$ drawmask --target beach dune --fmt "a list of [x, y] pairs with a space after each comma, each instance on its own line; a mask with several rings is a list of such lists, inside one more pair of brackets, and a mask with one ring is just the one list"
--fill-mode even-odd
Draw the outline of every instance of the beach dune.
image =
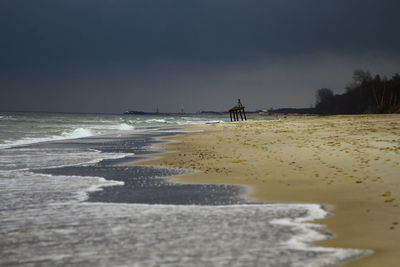
[[332, 247], [369, 249], [375, 251], [372, 255], [349, 263], [345, 266], [398, 266], [400, 261], [400, 171], [400, 115], [354, 115], [346, 116], [314, 117], [269, 121], [252, 121], [194, 126], [189, 126], [185, 129], [195, 132], [185, 135], [181, 135], [169, 138], [178, 142], [166, 143], [164, 149], [171, 151], [154, 160], [142, 164], [197, 170], [200, 171], [174, 178], [185, 183], [235, 184], [247, 185], [250, 189], [248, 196], [251, 200], [265, 202], [282, 202], [319, 203], [327, 205], [331, 210], [331, 216], [319, 222], [327, 226], [327, 229], [335, 234], [335, 239], [323, 241], [317, 244]]

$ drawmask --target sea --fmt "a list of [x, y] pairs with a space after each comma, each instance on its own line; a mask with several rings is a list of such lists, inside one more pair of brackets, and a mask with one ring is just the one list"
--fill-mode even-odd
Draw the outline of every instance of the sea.
[[190, 124], [227, 123], [228, 118], [205, 116], [173, 116], [123, 115], [46, 113], [22, 112], [0, 112], [0, 266], [218, 266], [338, 266], [352, 259], [368, 255], [369, 250], [328, 248], [315, 246], [312, 242], [335, 237], [324, 226], [311, 222], [329, 215], [326, 209], [321, 204], [255, 203], [245, 199], [246, 188], [233, 185], [196, 185], [174, 182], [172, 176], [190, 172], [190, 170], [172, 169], [149, 166], [133, 166], [127, 163], [152, 157], [162, 137], [179, 134], [187, 134], [181, 126]]

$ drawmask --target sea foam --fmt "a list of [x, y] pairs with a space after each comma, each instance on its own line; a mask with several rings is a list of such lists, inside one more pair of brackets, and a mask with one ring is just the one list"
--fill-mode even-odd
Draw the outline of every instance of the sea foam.
[[52, 135], [45, 137], [29, 137], [17, 140], [5, 140], [3, 144], [0, 144], [0, 149], [4, 148], [8, 148], [32, 144], [44, 142], [63, 140], [69, 139], [73, 139], [87, 137], [95, 135], [100, 133], [93, 132], [92, 130], [84, 128], [77, 128], [73, 130], [69, 130], [65, 131], [58, 135]]
[[123, 130], [123, 131], [127, 130], [131, 130], [135, 129], [135, 127], [126, 123], [122, 123], [118, 125], [117, 129], [119, 130]]

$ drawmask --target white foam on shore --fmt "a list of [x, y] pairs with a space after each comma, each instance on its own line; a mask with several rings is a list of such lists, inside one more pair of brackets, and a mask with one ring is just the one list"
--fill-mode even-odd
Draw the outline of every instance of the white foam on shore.
[[[249, 265], [262, 266], [335, 266], [344, 261], [367, 254], [369, 252], [358, 250], [314, 247], [311, 242], [330, 238], [322, 230], [322, 226], [306, 222], [326, 217], [328, 213], [319, 204], [262, 204], [211, 206], [98, 203], [85, 203], [89, 193], [100, 190], [105, 186], [124, 185], [119, 181], [111, 181], [97, 176], [57, 176], [27, 172], [20, 172], [17, 179], [0, 179], [0, 197], [10, 208], [5, 207], [4, 227], [14, 235], [4, 235], [23, 244], [28, 236], [37, 238], [37, 246], [20, 246], [8, 249], [13, 251], [16, 256], [3, 259], [4, 261], [33, 262], [46, 261], [58, 266], [62, 260], [58, 256], [63, 255], [71, 260], [70, 247], [81, 252], [72, 256], [76, 259], [94, 262], [99, 266], [124, 265], [134, 261], [140, 265], [160, 266], [171, 261], [183, 266], [193, 266], [197, 264], [222, 266], [234, 262], [239, 266]], [[29, 232], [14, 233], [15, 225], [14, 221], [22, 224], [22, 229], [28, 229]], [[88, 244], [77, 244], [76, 239], [86, 239]], [[56, 249], [47, 247], [48, 241], [57, 244]], [[21, 206], [25, 209], [22, 214], [18, 210]], [[141, 253], [130, 253], [135, 250]], [[116, 258], [122, 262], [114, 262]]]
[[327, 266], [335, 266], [348, 260], [365, 256], [372, 254], [373, 250], [350, 249], [346, 249], [323, 247], [318, 247], [312, 246], [312, 242], [320, 241], [332, 238], [331, 234], [327, 232], [324, 225], [312, 223], [308, 223], [311, 221], [322, 219], [328, 216], [329, 214], [321, 205], [313, 204], [288, 204], [292, 207], [297, 206], [308, 210], [307, 216], [295, 218], [283, 218], [272, 220], [270, 223], [290, 227], [298, 232], [298, 234], [291, 237], [290, 239], [280, 243], [279, 245], [288, 249], [308, 250], [315, 252], [330, 253], [330, 257], [326, 258], [311, 259], [307, 261], [292, 265], [295, 266], [308, 266], [312, 267]]
[[122, 159], [126, 157], [136, 155], [133, 153], [103, 153], [99, 151], [95, 151], [97, 152], [97, 156], [92, 156], [96, 158], [84, 161], [81, 160], [79, 163], [73, 163], [56, 165], [52, 166], [46, 167], [46, 169], [58, 168], [72, 166], [83, 166], [92, 165], [100, 162], [104, 160]]
[[0, 169], [6, 170], [27, 171], [31, 169], [44, 168], [48, 169], [72, 166], [82, 166], [95, 164], [100, 162], [103, 160], [112, 160], [119, 159], [134, 155], [134, 153], [103, 153], [100, 151], [93, 149], [80, 151], [72, 150], [49, 149], [37, 151], [38, 150], [27, 148], [20, 148], [17, 150], [11, 151], [11, 153], [0, 153]]
[[[308, 223], [304, 223], [311, 221], [325, 218], [329, 215], [320, 205], [314, 204], [289, 204], [292, 206], [299, 206], [303, 208], [307, 208], [308, 212], [307, 216], [296, 218], [295, 219], [285, 218], [278, 219], [271, 221], [271, 223], [288, 226], [295, 226], [305, 233], [295, 237], [294, 238], [284, 242], [282, 245], [287, 245], [291, 247], [302, 248], [309, 246], [309, 244], [315, 241], [322, 240], [326, 238], [326, 234], [323, 234], [321, 230], [322, 230], [323, 226], [318, 224]], [[307, 229], [311, 229], [311, 231], [304, 231]]]
[[[28, 208], [31, 205], [39, 205], [41, 209], [46, 210], [45, 206], [60, 205], [74, 205], [87, 200], [91, 192], [102, 191], [103, 187], [116, 186], [123, 186], [125, 182], [121, 181], [107, 180], [102, 177], [91, 176], [59, 175], [53, 175], [40, 173], [36, 173], [29, 171], [4, 171], [0, 172], [0, 185], [2, 189], [0, 189], [1, 197], [3, 204], [12, 207], [17, 207], [21, 203]], [[30, 199], [36, 195], [40, 195], [40, 198]]]
[[67, 176], [70, 178], [82, 179], [82, 177], [86, 178], [87, 179], [92, 179], [97, 182], [96, 183], [96, 184], [91, 185], [82, 191], [78, 191], [77, 194], [77, 200], [80, 201], [84, 201], [88, 199], [88, 195], [92, 192], [96, 192], [104, 190], [103, 189], [103, 187], [116, 186], [122, 186], [125, 184], [123, 181], [107, 180], [103, 177], [89, 176]]

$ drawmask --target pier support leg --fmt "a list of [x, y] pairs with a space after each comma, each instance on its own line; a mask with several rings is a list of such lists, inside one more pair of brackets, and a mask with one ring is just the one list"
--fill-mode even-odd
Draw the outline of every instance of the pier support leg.
[[240, 109], [239, 112], [242, 122], [243, 120], [242, 111]]

